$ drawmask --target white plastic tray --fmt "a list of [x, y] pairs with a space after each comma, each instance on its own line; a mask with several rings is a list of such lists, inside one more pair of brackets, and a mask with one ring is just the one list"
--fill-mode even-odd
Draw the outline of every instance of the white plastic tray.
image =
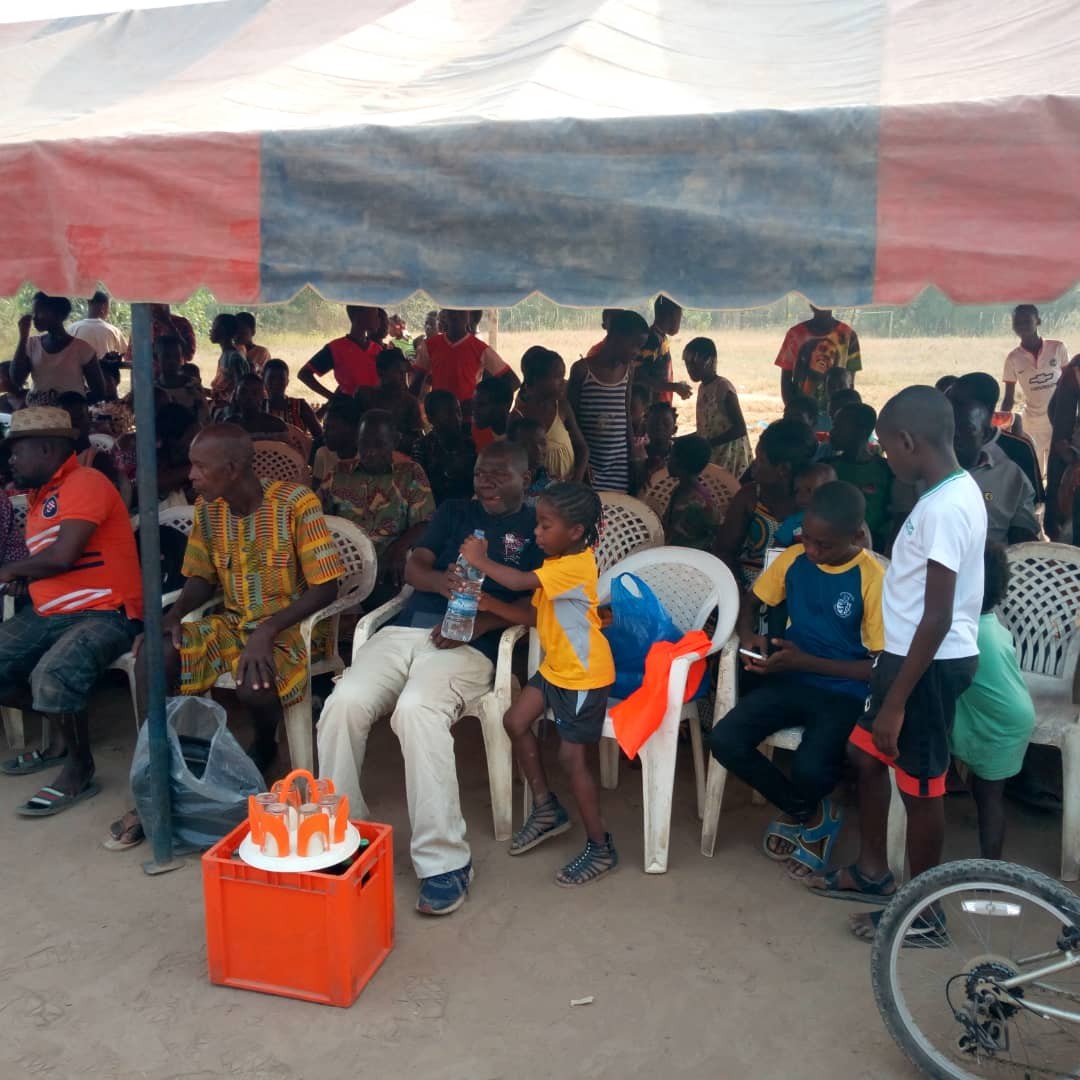
[[[266, 871], [277, 872], [308, 872], [321, 870], [345, 861], [360, 848], [362, 836], [353, 824], [349, 823], [346, 828], [345, 838], [342, 843], [331, 846], [329, 850], [318, 856], [304, 857], [293, 855], [278, 857], [265, 856], [253, 842], [250, 835], [245, 837], [237, 851], [238, 856], [247, 864]], [[295, 836], [291, 836], [291, 840], [295, 845]]]

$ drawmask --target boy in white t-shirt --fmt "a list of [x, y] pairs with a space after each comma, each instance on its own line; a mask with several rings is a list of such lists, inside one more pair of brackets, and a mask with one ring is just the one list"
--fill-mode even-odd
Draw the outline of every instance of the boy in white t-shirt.
[[[856, 864], [807, 879], [808, 888], [825, 896], [874, 903], [885, 900], [897, 887], [887, 864], [886, 839], [890, 790], [887, 768], [892, 768], [907, 811], [907, 855], [913, 877], [940, 863], [943, 842], [945, 778], [950, 760], [948, 740], [958, 697], [970, 685], [978, 664], [977, 636], [983, 596], [983, 554], [988, 520], [982, 493], [970, 475], [960, 468], [953, 452], [953, 411], [946, 396], [931, 387], [913, 386], [892, 398], [880, 413], [876, 432], [897, 479], [925, 490], [898, 533], [882, 591], [885, 648], [875, 663], [866, 710], [849, 737], [849, 755], [857, 770], [862, 842]], [[908, 934], [909, 944], [942, 945], [948, 937], [929, 911], [916, 919]], [[881, 912], [851, 917], [853, 933], [872, 941]]]

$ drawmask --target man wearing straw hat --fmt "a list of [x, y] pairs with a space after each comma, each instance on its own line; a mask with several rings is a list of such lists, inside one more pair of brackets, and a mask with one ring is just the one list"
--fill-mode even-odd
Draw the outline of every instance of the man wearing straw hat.
[[123, 503], [115, 487], [100, 471], [78, 465], [74, 450], [77, 434], [66, 411], [52, 407], [31, 407], [14, 414], [6, 442], [11, 446], [10, 462], [16, 485], [31, 489], [26, 526], [27, 558], [0, 566], [0, 588], [18, 594], [27, 586], [32, 603], [0, 625], [0, 692], [6, 705], [32, 707], [52, 721], [64, 740], [43, 753], [32, 751], [4, 764], [4, 771], [15, 775], [35, 772], [62, 761], [59, 775], [16, 809], [22, 817], [52, 816], [98, 793], [88, 735], [87, 697], [110, 663], [129, 650], [142, 620], [142, 588], [134, 535]]

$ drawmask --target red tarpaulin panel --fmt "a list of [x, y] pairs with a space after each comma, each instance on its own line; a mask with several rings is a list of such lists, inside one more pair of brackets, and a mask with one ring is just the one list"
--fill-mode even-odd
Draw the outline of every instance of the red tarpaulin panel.
[[21, 253], [18, 262], [0, 259], [0, 295], [11, 295], [25, 280], [46, 285], [54, 293], [89, 296], [101, 280], [117, 296], [183, 301], [200, 285], [237, 302], [254, 302], [259, 298], [260, 212], [259, 137], [254, 135], [217, 134], [0, 146], [0, 189], [18, 210], [5, 221], [4, 240], [7, 250]]

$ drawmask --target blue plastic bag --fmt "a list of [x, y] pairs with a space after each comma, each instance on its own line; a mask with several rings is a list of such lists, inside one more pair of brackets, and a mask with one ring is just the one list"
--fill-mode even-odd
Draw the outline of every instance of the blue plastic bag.
[[639, 576], [624, 572], [613, 579], [611, 587], [610, 602], [612, 622], [604, 631], [612, 651], [616, 672], [615, 682], [610, 696], [622, 700], [640, 687], [644, 676], [645, 659], [652, 644], [659, 641], [675, 642], [681, 639], [683, 634], [651, 589]]

